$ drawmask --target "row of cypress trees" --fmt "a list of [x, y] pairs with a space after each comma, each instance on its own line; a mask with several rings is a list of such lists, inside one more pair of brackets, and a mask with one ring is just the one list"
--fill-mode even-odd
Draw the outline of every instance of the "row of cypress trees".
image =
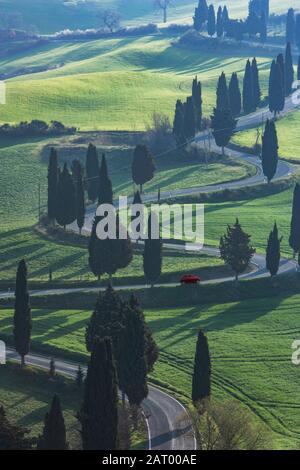
[[294, 72], [293, 59], [291, 49], [291, 45], [289, 42], [286, 47], [285, 56], [282, 54], [277, 55], [277, 59], [272, 61], [269, 80], [269, 107], [270, 111], [274, 113], [275, 116], [283, 110], [285, 106], [285, 98], [290, 95], [292, 91], [292, 87], [294, 80]]
[[83, 175], [83, 170], [79, 161], [75, 160], [72, 165], [72, 172], [70, 172], [66, 163], [65, 163], [61, 172], [58, 161], [58, 153], [53, 147], [50, 152], [48, 171], [48, 217], [51, 223], [55, 224], [55, 221], [64, 228], [68, 225], [76, 221], [80, 232], [84, 224], [85, 216], [85, 199]]
[[202, 89], [201, 84], [197, 77], [195, 77], [192, 84], [192, 95], [187, 98], [186, 102], [183, 103], [181, 100], [177, 100], [173, 126], [173, 132], [178, 146], [184, 145], [195, 138], [196, 133], [200, 131], [202, 127]]

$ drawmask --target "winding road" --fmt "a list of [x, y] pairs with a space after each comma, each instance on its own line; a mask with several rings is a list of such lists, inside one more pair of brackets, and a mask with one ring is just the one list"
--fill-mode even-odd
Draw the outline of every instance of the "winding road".
[[[187, 411], [175, 398], [157, 388], [150, 386], [148, 398], [143, 402], [143, 410], [147, 421], [149, 449], [154, 450], [196, 450], [196, 444]], [[161, 198], [166, 199], [200, 193], [207, 193], [216, 191], [260, 184], [264, 182], [260, 159], [254, 156], [227, 149], [225, 154], [248, 162], [256, 167], [256, 175], [246, 179], [208, 186], [161, 192]], [[241, 117], [238, 121], [237, 130], [242, 130], [260, 125], [266, 119], [272, 116], [266, 108], [248, 116]], [[264, 256], [256, 254], [253, 259], [254, 269], [249, 273], [243, 274], [243, 278], [256, 278], [268, 276]], [[77, 292], [99, 291], [99, 288], [80, 288], [76, 289], [62, 289], [38, 290], [30, 292], [31, 296], [48, 295], [56, 295]], [[56, 357], [56, 371], [73, 378], [79, 365], [60, 359]], [[50, 358], [37, 354], [32, 353], [26, 357], [28, 363], [48, 370]], [[294, 169], [287, 162], [279, 161], [275, 181], [293, 175]], [[286, 105], [283, 114], [290, 112], [299, 106], [299, 91], [297, 91], [286, 100]], [[282, 259], [280, 265], [280, 274], [288, 273], [297, 269], [294, 261]], [[90, 233], [95, 210], [95, 208], [89, 208], [84, 229], [84, 233]], [[202, 252], [215, 256], [219, 256], [218, 248], [204, 247]], [[129, 286], [121, 286], [117, 289], [144, 289], [150, 287], [146, 285]], [[170, 248], [178, 250], [185, 250], [184, 244], [165, 244]], [[145, 202], [156, 201], [157, 194], [149, 194], [143, 198]], [[11, 298], [15, 295], [11, 292], [4, 292], [0, 294], [0, 299]], [[200, 145], [204, 144], [205, 134], [199, 134], [195, 141]], [[17, 354], [10, 348], [7, 353], [9, 359], [17, 359]], [[233, 278], [221, 278], [206, 282], [208, 283], [225, 282]], [[212, 149], [217, 152], [221, 152], [219, 148], [212, 144]], [[77, 230], [74, 224], [70, 229]], [[171, 286], [177, 284], [167, 284]]]

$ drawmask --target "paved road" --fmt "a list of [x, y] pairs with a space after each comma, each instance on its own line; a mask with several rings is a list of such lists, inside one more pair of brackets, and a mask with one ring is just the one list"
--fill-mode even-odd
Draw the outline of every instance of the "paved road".
[[[143, 411], [146, 419], [148, 432], [148, 446], [149, 450], [196, 450], [196, 443], [187, 412], [181, 403], [166, 393], [150, 385], [148, 398], [143, 403]], [[54, 358], [57, 372], [65, 375], [71, 378], [75, 378], [78, 367], [78, 364]], [[26, 358], [26, 363], [49, 371], [49, 365], [50, 359], [42, 355], [31, 353]], [[18, 354], [12, 349], [7, 349], [7, 359], [14, 360], [19, 360]], [[83, 364], [84, 371], [86, 369]]]
[[[147, 419], [149, 438], [149, 448], [156, 450], [194, 450], [196, 444], [191, 428], [187, 412], [181, 403], [166, 393], [151, 386], [149, 396], [143, 405], [144, 412]], [[264, 181], [259, 158], [249, 155], [226, 149], [226, 153], [236, 158], [243, 159], [255, 166], [256, 170], [256, 175], [244, 180], [203, 187], [184, 189], [160, 193], [163, 199], [194, 194], [201, 192], [212, 192], [217, 190], [228, 189], [259, 184]], [[240, 130], [256, 126], [264, 119], [271, 117], [267, 110], [262, 110], [239, 119], [237, 128]], [[268, 275], [265, 264], [265, 258], [258, 254], [253, 257], [254, 270], [242, 276], [244, 278], [256, 278], [263, 277]], [[31, 292], [31, 295], [54, 295], [76, 292], [98, 291], [98, 288], [87, 288], [85, 289], [66, 289], [44, 290]], [[78, 365], [56, 358], [56, 367], [58, 372], [74, 377]], [[30, 364], [49, 369], [49, 358], [35, 354], [30, 354], [27, 359]], [[293, 169], [287, 163], [280, 161], [275, 179], [281, 179], [293, 173]], [[282, 274], [296, 270], [296, 266], [293, 261], [282, 259], [279, 272]], [[84, 231], [89, 234], [94, 214], [95, 208], [90, 208], [88, 212]], [[284, 113], [291, 111], [296, 107], [295, 94], [287, 100]], [[204, 247], [203, 252], [217, 256], [219, 255], [217, 248]], [[118, 289], [140, 289], [150, 287], [145, 285], [135, 286], [120, 286]], [[151, 201], [157, 199], [155, 194], [147, 194], [143, 201]], [[228, 281], [233, 278], [222, 278], [208, 282], [212, 283]], [[0, 293], [0, 298], [7, 298], [12, 297], [13, 293]], [[185, 250], [182, 245], [171, 244], [171, 247], [178, 250]], [[11, 350], [7, 352], [9, 358], [16, 358], [16, 353]], [[199, 145], [203, 144], [203, 134], [197, 137]], [[216, 151], [221, 151], [214, 144], [212, 148]]]

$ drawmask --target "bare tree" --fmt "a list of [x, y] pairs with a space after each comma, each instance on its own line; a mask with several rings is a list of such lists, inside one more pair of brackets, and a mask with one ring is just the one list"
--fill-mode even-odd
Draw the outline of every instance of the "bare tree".
[[272, 445], [269, 432], [265, 426], [257, 421], [251, 414], [236, 401], [229, 400], [221, 403], [210, 402], [205, 411], [201, 414], [195, 411], [192, 415], [197, 436], [198, 443], [201, 450], [256, 450], [269, 449]]
[[154, 2], [154, 6], [157, 8], [162, 10], [163, 12], [163, 22], [166, 23], [167, 21], [167, 12], [169, 7], [173, 4], [173, 0], [155, 0]]
[[104, 26], [108, 28], [109, 29], [111, 33], [118, 29], [120, 25], [120, 23], [121, 17], [119, 13], [113, 10], [104, 10], [98, 14], [98, 16], [101, 20]]

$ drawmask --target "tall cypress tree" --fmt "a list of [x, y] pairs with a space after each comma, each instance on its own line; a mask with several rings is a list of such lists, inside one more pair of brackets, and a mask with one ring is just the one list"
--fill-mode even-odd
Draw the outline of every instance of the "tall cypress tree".
[[262, 140], [262, 166], [264, 175], [267, 177], [269, 184], [271, 180], [272, 180], [276, 173], [278, 164], [278, 148], [279, 150], [276, 128], [274, 121], [267, 120], [264, 134]]
[[108, 174], [108, 171], [106, 159], [105, 155], [103, 153], [102, 158], [102, 160], [99, 175], [99, 187], [98, 204], [113, 204], [113, 195], [112, 184]]
[[57, 151], [53, 148], [51, 148], [49, 159], [48, 172], [48, 217], [51, 222], [54, 223], [56, 218], [57, 196], [57, 190], [59, 175], [58, 158]]
[[281, 72], [282, 82], [283, 93], [281, 96], [282, 102], [283, 100], [282, 111], [284, 107], [285, 96], [286, 84], [285, 65], [284, 58], [283, 54], [279, 54], [277, 57], [277, 63], [279, 66]]
[[283, 80], [281, 67], [279, 63], [274, 60], [272, 63], [271, 68], [269, 83], [269, 107], [270, 111], [274, 113], [275, 117], [279, 113], [284, 109], [285, 99], [285, 89], [283, 85]]
[[229, 265], [235, 274], [236, 280], [238, 282], [238, 276], [244, 272], [248, 268], [255, 251], [251, 244], [251, 236], [246, 233], [242, 228], [240, 224], [238, 218], [233, 226], [228, 225], [226, 234], [220, 238], [220, 251], [221, 257], [227, 265]]
[[286, 96], [290, 95], [292, 92], [292, 88], [294, 80], [294, 72], [293, 59], [291, 49], [291, 43], [288, 43], [286, 47], [285, 60], [285, 92]]
[[174, 120], [173, 125], [173, 134], [175, 138], [177, 145], [178, 146], [184, 143], [184, 106], [181, 100], [177, 100], [176, 104]]
[[244, 76], [243, 85], [243, 109], [246, 114], [253, 112], [255, 109], [254, 89], [254, 85], [252, 73], [252, 69], [251, 64], [249, 59], [246, 64], [245, 72]]
[[211, 117], [211, 127], [213, 130], [213, 135], [216, 142], [217, 146], [221, 147], [223, 155], [225, 154], [225, 148], [230, 141], [234, 133], [236, 127], [237, 121], [233, 118], [230, 110], [216, 109], [215, 107], [214, 113]]
[[83, 180], [82, 173], [82, 169], [80, 172], [78, 167], [77, 178], [76, 182], [75, 180], [76, 192], [76, 215], [77, 225], [79, 229], [79, 233], [81, 234], [83, 226], [84, 226], [85, 218], [85, 194]]
[[228, 10], [226, 4], [223, 9], [222, 15], [223, 23], [223, 27], [225, 32], [226, 32], [226, 28], [229, 22], [229, 15]]
[[149, 217], [148, 222], [148, 236], [145, 242], [143, 259], [143, 263], [144, 273], [147, 280], [153, 288], [155, 282], [157, 281], [161, 274], [162, 268], [162, 243], [160, 238], [155, 239], [155, 235], [152, 229], [152, 224], [159, 224], [156, 214], [152, 213]]
[[213, 5], [210, 5], [209, 8], [208, 12], [207, 31], [209, 36], [214, 36], [216, 32], [216, 21], [215, 10]]
[[131, 406], [139, 407], [148, 394], [147, 377], [147, 347], [145, 331], [145, 325], [143, 317], [139, 315], [139, 312], [132, 308], [129, 302], [127, 302], [124, 307], [124, 318], [125, 324], [121, 340], [122, 359], [121, 362], [121, 372], [119, 378], [121, 375], [122, 392], [126, 394], [129, 402]]
[[185, 141], [187, 142], [193, 140], [196, 134], [196, 115], [194, 102], [193, 97], [188, 97], [186, 103], [185, 107], [184, 122], [184, 131]]
[[209, 398], [211, 393], [211, 363], [209, 350], [207, 338], [204, 333], [200, 329], [198, 336], [195, 355], [194, 365], [194, 369], [192, 383], [192, 400], [194, 404], [198, 403], [202, 400]]
[[219, 6], [217, 13], [217, 23], [216, 27], [217, 37], [219, 38], [223, 37], [224, 32], [223, 17], [223, 11], [221, 6]]
[[266, 266], [272, 278], [274, 276], [278, 273], [280, 262], [280, 256], [281, 258], [280, 247], [282, 239], [283, 237], [279, 238], [277, 225], [275, 221], [274, 226], [269, 236], [267, 245], [266, 256]]
[[208, 6], [206, 0], [199, 0], [198, 5], [198, 7], [196, 7], [195, 12], [193, 19], [194, 23], [194, 27], [196, 31], [201, 31], [208, 18]]
[[195, 113], [195, 126], [197, 132], [201, 131], [202, 125], [202, 87], [200, 81], [198, 81], [197, 77], [197, 75], [193, 81], [192, 88], [192, 96], [194, 105]]
[[235, 118], [239, 116], [241, 112], [241, 94], [239, 86], [239, 82], [238, 78], [237, 73], [233, 73], [229, 84], [229, 95], [230, 109], [233, 117]]
[[261, 100], [261, 91], [260, 86], [259, 73], [256, 58], [253, 58], [251, 66], [252, 74], [253, 87], [253, 91], [254, 105], [255, 109], [260, 106], [259, 105]]
[[132, 177], [135, 184], [140, 186], [140, 193], [143, 194], [143, 185], [147, 182], [152, 180], [154, 176], [155, 166], [154, 162], [153, 157], [149, 149], [146, 145], [137, 145], [134, 151], [132, 166]]
[[57, 190], [57, 200], [56, 217], [58, 224], [66, 228], [66, 225], [73, 223], [76, 219], [76, 192], [74, 182], [72, 177], [68, 170], [67, 164], [65, 164], [63, 170], [60, 175]]
[[261, 42], [264, 44], [267, 40], [268, 35], [267, 22], [266, 16], [264, 10], [261, 15], [260, 22], [260, 32], [259, 30], [260, 38]]
[[25, 357], [30, 351], [31, 334], [32, 326], [30, 302], [27, 284], [27, 268], [25, 260], [21, 260], [18, 266], [17, 274], [16, 278], [15, 297], [14, 324], [14, 329], [13, 329], [15, 349], [21, 357], [21, 362], [22, 368], [25, 364]]
[[86, 159], [86, 182], [88, 197], [90, 201], [95, 202], [98, 196], [99, 188], [99, 161], [98, 156], [97, 149], [94, 145], [90, 143], [88, 149]]
[[68, 444], [66, 438], [66, 430], [65, 423], [62, 411], [59, 397], [56, 395], [54, 395], [49, 412], [46, 413], [44, 422], [43, 435], [39, 438], [38, 447], [39, 450], [68, 450]]
[[287, 43], [294, 44], [295, 42], [295, 26], [296, 28], [295, 19], [295, 12], [293, 8], [289, 8], [287, 15], [286, 24], [286, 41]]
[[217, 99], [216, 108], [219, 110], [228, 110], [229, 108], [229, 97], [227, 84], [226, 77], [224, 72], [223, 71], [221, 75], [219, 78], [217, 86]]
[[295, 33], [295, 41], [296, 45], [300, 51], [300, 14], [297, 14], [296, 16]]
[[84, 397], [83, 403], [78, 417], [82, 427], [82, 440], [83, 450], [101, 450], [112, 451], [118, 449], [118, 390], [117, 379], [111, 341], [110, 339], [106, 338], [95, 342], [88, 368], [85, 384]]
[[289, 241], [290, 247], [294, 250], [294, 254], [300, 252], [300, 185], [297, 183], [295, 187], [293, 197], [292, 214], [290, 234]]

